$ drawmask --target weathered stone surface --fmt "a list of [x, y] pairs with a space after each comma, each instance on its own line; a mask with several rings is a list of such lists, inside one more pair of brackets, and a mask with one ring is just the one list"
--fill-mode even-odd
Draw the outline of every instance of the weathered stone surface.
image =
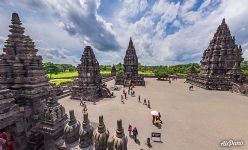
[[129, 44], [127, 50], [126, 49], [126, 54], [124, 58], [124, 75], [117, 75], [116, 80], [116, 84], [119, 85], [128, 85], [133, 84], [139, 86], [144, 86], [145, 84], [144, 78], [138, 75], [138, 57], [137, 57], [135, 49], [133, 43], [132, 39], [130, 38]]
[[122, 126], [122, 120], [117, 120], [117, 129], [115, 135], [113, 137], [114, 142], [114, 146], [115, 150], [127, 150], [127, 144], [128, 140], [126, 134], [125, 136], [124, 130]]
[[106, 129], [105, 125], [103, 121], [103, 116], [99, 116], [99, 124], [97, 129], [95, 130], [94, 137], [95, 146], [95, 150], [106, 150], [107, 148], [107, 144], [109, 136], [109, 131], [107, 130]]
[[[7, 130], [14, 138], [14, 148], [20, 150], [26, 149], [27, 143], [35, 145], [35, 149], [40, 149], [39, 146], [43, 145], [43, 140], [34, 140], [39, 133], [36, 131], [40, 116], [42, 110], [46, 100], [49, 96], [49, 92], [51, 88], [42, 66], [42, 60], [41, 56], [36, 55], [38, 50], [35, 47], [34, 43], [30, 37], [24, 34], [24, 29], [17, 13], [13, 13], [8, 38], [5, 43], [3, 50], [3, 54], [0, 55], [0, 89], [10, 89], [11, 93], [13, 94], [13, 98], [9, 98], [8, 100], [2, 100], [4, 107], [12, 107], [9, 112], [9, 114], [5, 114], [6, 120], [2, 120], [0, 124], [3, 125], [8, 125], [7, 127], [1, 126], [0, 129], [5, 131]], [[15, 112], [17, 109], [14, 103], [18, 105], [18, 110], [19, 112], [16, 117], [6, 117], [9, 115], [14, 116]]]
[[97, 60], [91, 47], [90, 46], [86, 46], [83, 53], [81, 60], [81, 64], [77, 67], [78, 74], [79, 74], [78, 78], [78, 82], [77, 86], [72, 87], [72, 91], [71, 98], [74, 99], [92, 100], [103, 97], [111, 97], [111, 94], [105, 83], [102, 82], [102, 77], [100, 73], [100, 69], [99, 64]]
[[70, 116], [69, 122], [66, 125], [64, 129], [65, 143], [66, 144], [71, 144], [78, 141], [79, 140], [79, 136], [80, 126], [81, 126], [80, 122], [76, 120], [74, 113], [74, 110], [70, 110], [69, 112]]
[[235, 44], [235, 37], [232, 37], [229, 28], [224, 19], [223, 19], [221, 24], [218, 28], [213, 38], [210, 42], [208, 48], [204, 51], [203, 56], [201, 62], [201, 73], [198, 75], [191, 72], [187, 78], [187, 82], [198, 86], [204, 88], [212, 90], [228, 90], [232, 89], [232, 83], [240, 83], [244, 82], [244, 76], [241, 72], [240, 68], [240, 64], [243, 59], [242, 56], [242, 47]]
[[56, 144], [64, 134], [64, 129], [65, 125], [67, 122], [67, 116], [65, 113], [65, 108], [61, 105], [58, 102], [58, 100], [54, 91], [54, 93], [51, 98], [50, 96], [48, 99], [46, 105], [43, 109], [43, 111], [42, 113], [39, 128], [40, 126], [40, 131], [44, 136], [44, 144], [46, 149], [54, 149]]
[[84, 148], [89, 147], [93, 145], [93, 128], [88, 118], [88, 113], [84, 113], [83, 116], [84, 114], [83, 118], [84, 118], [82, 125], [82, 130], [81, 128], [79, 135], [80, 133], [80, 148]]
[[65, 114], [65, 110], [63, 106], [58, 103], [58, 100], [55, 94], [55, 93], [50, 97], [48, 98], [46, 106], [43, 109], [42, 115], [41, 116], [41, 120], [39, 125], [39, 129], [40, 131], [44, 136], [44, 144], [46, 149], [54, 149], [57, 141], [63, 136], [65, 124], [67, 123], [67, 115]]

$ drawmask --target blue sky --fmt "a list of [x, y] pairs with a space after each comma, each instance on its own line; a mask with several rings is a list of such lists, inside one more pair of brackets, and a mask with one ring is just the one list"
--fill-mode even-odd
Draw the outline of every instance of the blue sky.
[[128, 44], [129, 37], [132, 37], [140, 62], [145, 65], [171, 65], [195, 62], [199, 62], [203, 53], [221, 21], [225, 17], [232, 33], [236, 38], [237, 44], [241, 44], [244, 52], [243, 58], [248, 59], [248, 22], [247, 18], [248, 8], [248, 0], [62, 0], [0, 0], [0, 53], [9, 32], [9, 26], [12, 12], [18, 13], [25, 28], [25, 34], [30, 36], [35, 42], [37, 48], [44, 61], [51, 61], [55, 63], [69, 63], [76, 65], [79, 63], [83, 50], [86, 45], [92, 46], [100, 64], [115, 64], [123, 61], [124, 54]]

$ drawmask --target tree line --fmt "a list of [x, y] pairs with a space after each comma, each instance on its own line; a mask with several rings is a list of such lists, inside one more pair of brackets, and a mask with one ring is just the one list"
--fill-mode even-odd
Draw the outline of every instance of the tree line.
[[72, 72], [76, 71], [76, 67], [70, 64], [55, 64], [51, 62], [46, 62], [48, 63], [43, 63], [43, 67], [45, 70], [47, 75], [48, 73], [51, 77], [52, 74], [56, 74], [66, 72]]
[[[170, 75], [187, 75], [188, 72], [192, 65], [192, 63], [188, 64], [183, 64], [171, 66], [161, 66], [163, 65], [157, 66], [146, 66], [139, 64], [138, 67], [138, 71], [141, 72], [150, 72], [159, 77], [166, 77]], [[51, 62], [46, 62], [48, 63], [43, 63], [43, 66], [47, 74], [56, 74], [64, 72], [72, 72], [76, 71], [76, 67], [70, 64], [55, 64]], [[241, 66], [241, 70], [244, 74], [248, 75], [248, 61], [243, 61], [240, 66]], [[119, 63], [115, 65], [115, 66], [118, 75], [122, 75], [124, 71], [124, 67], [122, 63]], [[102, 72], [111, 72], [112, 68], [112, 65], [100, 65], [100, 68]], [[194, 67], [195, 67], [197, 73], [199, 73], [201, 69], [200, 65], [196, 63], [194, 63]]]

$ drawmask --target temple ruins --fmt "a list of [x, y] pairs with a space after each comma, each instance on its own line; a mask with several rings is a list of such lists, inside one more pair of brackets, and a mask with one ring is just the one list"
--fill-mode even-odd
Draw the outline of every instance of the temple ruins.
[[79, 99], [91, 101], [96, 99], [101, 98], [111, 97], [111, 94], [109, 90], [104, 82], [102, 82], [102, 77], [100, 73], [100, 69], [99, 64], [96, 58], [92, 48], [90, 46], [86, 46], [83, 53], [81, 60], [81, 64], [78, 65], [77, 70], [79, 75], [78, 76], [78, 81], [76, 86], [72, 87], [72, 91], [71, 98], [74, 99]]
[[231, 35], [229, 28], [224, 19], [223, 19], [221, 24], [218, 28], [213, 38], [210, 42], [208, 48], [204, 51], [203, 56], [201, 62], [201, 71], [198, 76], [192, 67], [186, 81], [186, 82], [206, 89], [213, 90], [232, 90], [237, 84], [240, 88], [247, 81], [246, 77], [241, 73], [240, 64], [243, 60], [242, 55], [242, 50], [241, 46], [235, 43], [235, 37]]
[[133, 85], [140, 86], [144, 86], [145, 84], [144, 77], [139, 76], [138, 73], [138, 58], [136, 54], [136, 51], [133, 44], [132, 38], [130, 38], [129, 44], [127, 50], [126, 49], [126, 54], [124, 58], [124, 74], [122, 75], [118, 75], [116, 78], [116, 84], [119, 85], [125, 85], [127, 86], [132, 84]]

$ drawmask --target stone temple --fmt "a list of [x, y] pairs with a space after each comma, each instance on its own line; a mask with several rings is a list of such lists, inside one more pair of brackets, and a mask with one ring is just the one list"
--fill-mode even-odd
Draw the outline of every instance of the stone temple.
[[[11, 33], [5, 43], [3, 50], [4, 54], [0, 55], [0, 134], [5, 133], [10, 141], [6, 149], [11, 149], [10, 146], [12, 146], [14, 150], [62, 150], [74, 148], [76, 149], [115, 150], [126, 150], [127, 146], [127, 141], [122, 142], [122, 140], [126, 140], [123, 128], [121, 131], [121, 136], [111, 138], [111, 142], [109, 142], [109, 133], [104, 124], [103, 120], [103, 116], [99, 116], [99, 123], [98, 128], [94, 128], [88, 118], [88, 113], [83, 113], [84, 119], [82, 124], [76, 120], [73, 110], [70, 110], [70, 116], [69, 120], [62, 105], [58, 103], [58, 98], [55, 93], [55, 91], [49, 83], [42, 66], [42, 57], [37, 54], [34, 43], [29, 36], [24, 35], [24, 29], [17, 13], [13, 13], [10, 28]], [[89, 94], [96, 94], [93, 96], [108, 96], [109, 92], [101, 81], [99, 65], [95, 58], [94, 54], [91, 48], [89, 46], [85, 48], [85, 50], [82, 60], [82, 64], [77, 68], [80, 72], [79, 82], [81, 86], [86, 84], [91, 91], [93, 87], [97, 90]], [[1, 140], [0, 145], [0, 149], [3, 144]], [[121, 121], [118, 126], [122, 127]], [[81, 90], [86, 90], [83, 88], [78, 88]], [[120, 141], [121, 143], [113, 142], [115, 141]]]
[[144, 78], [138, 75], [138, 58], [136, 54], [136, 51], [133, 44], [132, 38], [130, 38], [129, 44], [127, 50], [126, 49], [126, 54], [124, 58], [124, 75], [122, 76], [117, 76], [116, 79], [116, 84], [119, 85], [130, 85], [132, 84], [138, 86], [144, 86], [145, 84]]
[[78, 81], [77, 86], [72, 87], [72, 91], [71, 98], [74, 99], [79, 99], [88, 100], [92, 100], [103, 97], [111, 97], [111, 94], [105, 83], [102, 82], [102, 77], [100, 73], [100, 69], [99, 64], [91, 47], [90, 46], [86, 46], [83, 53], [81, 60], [81, 64], [77, 66], [78, 76]]
[[203, 56], [201, 62], [201, 71], [198, 76], [193, 70], [187, 78], [187, 82], [206, 89], [215, 90], [231, 90], [235, 82], [240, 85], [245, 82], [245, 76], [241, 73], [240, 64], [243, 59], [242, 56], [242, 48], [235, 43], [235, 37], [231, 35], [229, 28], [224, 19], [223, 19], [221, 24], [218, 28], [213, 38], [210, 42], [208, 48], [204, 51]]
[[8, 35], [8, 38], [5, 43], [3, 50], [4, 54], [0, 55], [0, 106], [1, 110], [0, 117], [1, 120], [0, 131], [8, 133], [12, 139], [14, 148], [20, 150], [25, 149], [28, 145], [34, 148], [39, 147], [42, 143], [43, 136], [38, 130], [37, 126], [40, 121], [39, 119], [47, 98], [49, 98], [51, 89], [50, 83], [49, 83], [42, 66], [42, 57], [37, 55], [37, 51], [34, 44], [29, 36], [24, 35], [24, 29], [17, 13], [13, 13], [10, 28], [10, 35]]

